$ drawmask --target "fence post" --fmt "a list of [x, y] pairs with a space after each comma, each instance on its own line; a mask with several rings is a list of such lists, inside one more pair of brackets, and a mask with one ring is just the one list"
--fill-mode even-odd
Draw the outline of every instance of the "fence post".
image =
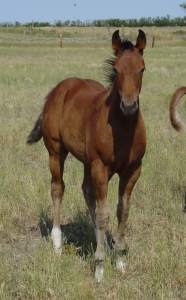
[[153, 34], [152, 41], [152, 48], [156, 47], [155, 46], [155, 36]]
[[63, 44], [62, 37], [62, 33], [59, 34], [60, 42], [60, 48], [62, 48]]

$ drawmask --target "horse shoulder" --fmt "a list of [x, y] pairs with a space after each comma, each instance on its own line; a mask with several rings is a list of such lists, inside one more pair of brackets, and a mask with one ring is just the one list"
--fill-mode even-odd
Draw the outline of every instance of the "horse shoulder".
[[108, 116], [109, 112], [107, 107], [103, 104], [103, 105], [98, 106], [96, 110], [93, 113], [87, 125], [87, 132], [86, 136], [87, 146], [87, 153], [88, 159], [92, 161], [93, 160], [99, 157], [100, 159], [106, 163], [108, 163], [112, 160], [113, 154], [113, 140], [112, 129], [108, 121]]

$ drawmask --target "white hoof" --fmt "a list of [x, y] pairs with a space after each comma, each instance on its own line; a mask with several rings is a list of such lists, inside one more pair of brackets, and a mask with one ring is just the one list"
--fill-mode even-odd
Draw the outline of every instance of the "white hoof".
[[116, 261], [116, 269], [120, 272], [124, 274], [126, 272], [127, 268], [127, 263], [125, 262], [124, 261], [122, 258], [118, 258]]
[[51, 233], [51, 237], [53, 242], [54, 249], [57, 254], [61, 254], [62, 250], [62, 244], [61, 231], [60, 227], [56, 227], [54, 226]]
[[104, 271], [102, 263], [101, 265], [97, 265], [95, 271], [95, 279], [97, 283], [100, 283], [103, 279], [103, 275]]

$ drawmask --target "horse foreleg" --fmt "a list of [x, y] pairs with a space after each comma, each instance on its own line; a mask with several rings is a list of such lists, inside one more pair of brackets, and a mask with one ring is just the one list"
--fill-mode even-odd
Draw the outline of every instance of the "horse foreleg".
[[136, 166], [134, 166], [128, 170], [129, 171], [123, 174], [120, 174], [119, 191], [119, 199], [117, 209], [118, 227], [115, 239], [114, 240], [114, 247], [116, 255], [116, 267], [119, 271], [124, 272], [126, 271], [126, 262], [125, 258], [127, 250], [127, 245], [125, 241], [125, 232], [128, 218], [129, 214], [130, 202], [130, 197], [133, 189], [140, 175], [141, 169], [141, 163]]
[[105, 234], [108, 228], [109, 216], [109, 212], [107, 200], [108, 177], [108, 174], [107, 169], [99, 159], [96, 159], [91, 165], [91, 176], [92, 178], [95, 191], [96, 201], [96, 234], [97, 246], [95, 254], [95, 278], [98, 283], [102, 280], [103, 276], [104, 268], [103, 263], [104, 265], [104, 246]]
[[95, 228], [95, 215], [96, 201], [95, 197], [94, 186], [93, 186], [90, 172], [89, 168], [85, 167], [84, 168], [84, 178], [82, 186], [82, 188], [85, 200], [88, 207], [92, 222]]

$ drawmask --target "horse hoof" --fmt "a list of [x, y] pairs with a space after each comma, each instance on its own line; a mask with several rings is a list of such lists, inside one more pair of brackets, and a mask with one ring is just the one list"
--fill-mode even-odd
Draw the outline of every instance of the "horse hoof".
[[124, 274], [126, 272], [127, 268], [127, 264], [128, 263], [124, 262], [122, 258], [118, 258], [116, 261], [116, 268], [120, 273]]
[[95, 277], [96, 283], [100, 284], [99, 283], [103, 280], [103, 274], [104, 272], [103, 265], [97, 265], [95, 271]]

